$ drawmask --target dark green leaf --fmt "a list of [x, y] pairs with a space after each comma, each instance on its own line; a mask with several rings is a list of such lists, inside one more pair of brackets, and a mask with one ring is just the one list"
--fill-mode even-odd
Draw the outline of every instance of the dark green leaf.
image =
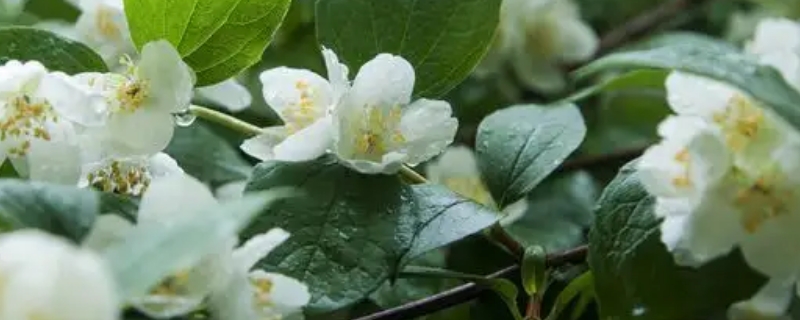
[[432, 186], [410, 186], [402, 184], [397, 176], [360, 174], [338, 164], [333, 157], [324, 157], [314, 161], [298, 163], [269, 162], [257, 166], [246, 190], [265, 190], [281, 186], [299, 187], [307, 196], [282, 202], [261, 214], [246, 232], [245, 237], [273, 227], [281, 227], [292, 233], [292, 237], [259, 265], [264, 269], [274, 270], [296, 278], [307, 284], [312, 292], [312, 300], [307, 310], [312, 313], [331, 311], [357, 302], [375, 290], [396, 271], [401, 260], [456, 240], [479, 230], [494, 220], [487, 218], [485, 209], [458, 197], [444, 188]]
[[129, 221], [134, 222], [136, 221], [139, 204], [139, 199], [128, 196], [102, 192], [103, 193], [99, 193], [100, 199], [100, 214], [115, 214], [125, 218]]
[[289, 193], [285, 189], [251, 194], [239, 199], [208, 208], [179, 223], [166, 225], [160, 224], [138, 225], [121, 242], [106, 249], [105, 254], [117, 283], [122, 298], [129, 299], [144, 296], [150, 288], [172, 273], [184, 268], [188, 268], [227, 241], [251, 220], [260, 211], [275, 200], [286, 197]]
[[587, 271], [574, 279], [560, 292], [546, 320], [555, 320], [559, 319], [561, 314], [567, 309], [569, 305], [577, 299], [576, 305], [572, 312], [570, 319], [575, 320], [584, 312], [589, 303], [593, 300], [595, 295], [594, 290], [594, 278], [591, 271]]
[[767, 104], [796, 128], [800, 128], [800, 108], [797, 108], [797, 101], [800, 101], [800, 93], [793, 89], [774, 68], [762, 65], [744, 54], [732, 52], [711, 46], [675, 45], [677, 46], [661, 47], [652, 50], [628, 52], [615, 54], [597, 60], [576, 72], [576, 77], [583, 77], [603, 71], [621, 68], [651, 68], [674, 69], [696, 74], [729, 83], [748, 93], [756, 99]]
[[441, 247], [480, 231], [494, 224], [498, 219], [498, 215], [487, 208], [478, 204], [460, 197], [444, 187], [436, 185], [418, 185], [412, 187], [414, 194], [415, 208], [410, 209], [419, 217], [422, 224], [418, 228], [412, 247], [404, 256], [404, 261], [414, 258], [430, 250]]
[[205, 86], [220, 82], [238, 74], [243, 70], [257, 63], [289, 9], [290, 0], [180, 0], [174, 1], [152, 0], [125, 0], [126, 13], [130, 26], [133, 40], [138, 48], [142, 48], [146, 43], [165, 38], [176, 47], [185, 60], [197, 73], [197, 86]]
[[165, 151], [174, 158], [186, 172], [201, 181], [215, 186], [230, 182], [246, 180], [253, 169], [230, 144], [207, 128], [205, 124], [197, 122], [191, 126], [177, 129], [173, 138]]
[[558, 167], [581, 143], [586, 132], [586, 128], [579, 110], [573, 105], [544, 106], [527, 105], [516, 106], [493, 113], [480, 124], [476, 143], [479, 166], [490, 191], [500, 209], [522, 198]]
[[571, 248], [581, 243], [585, 242], [584, 231], [589, 228], [594, 218], [593, 208], [599, 191], [592, 177], [587, 172], [576, 172], [560, 176], [537, 187], [528, 197], [528, 209], [524, 216], [505, 227], [509, 234], [526, 246], [542, 246], [549, 252], [554, 252]]
[[379, 53], [390, 53], [402, 56], [414, 66], [416, 73], [415, 95], [429, 97], [441, 96], [465, 79], [486, 53], [491, 43], [499, 18], [500, 0], [320, 0], [317, 4], [317, 32], [320, 42], [333, 50], [350, 66], [350, 70], [356, 70]]
[[730, 304], [747, 298], [754, 294], [764, 280], [747, 266], [737, 251], [725, 257], [717, 259], [698, 269], [678, 266], [660, 240], [659, 221], [652, 212], [654, 200], [639, 183], [636, 177], [635, 162], [623, 168], [618, 176], [605, 190], [599, 201], [596, 223], [589, 237], [589, 263], [594, 275], [597, 298], [603, 318], [656, 320], [687, 319], [702, 319], [725, 311]]
[[0, 179], [0, 218], [2, 222], [2, 229], [37, 228], [65, 237], [78, 242], [88, 233], [98, 213], [100, 202], [97, 194], [89, 190], [83, 190], [78, 188], [12, 179]]
[[[425, 298], [450, 288], [460, 283], [460, 281], [442, 278], [400, 278], [393, 282], [387, 281], [376, 291], [369, 298], [383, 308], [388, 308], [393, 307], [416, 300]], [[445, 250], [435, 250], [427, 253], [412, 261], [411, 264], [421, 266], [445, 268]]]
[[10, 60], [31, 61], [38, 61], [51, 70], [64, 72], [68, 74], [74, 74], [84, 72], [107, 72], [108, 68], [100, 56], [86, 46], [78, 42], [64, 38], [48, 31], [26, 27], [5, 27], [0, 29], [0, 65]]

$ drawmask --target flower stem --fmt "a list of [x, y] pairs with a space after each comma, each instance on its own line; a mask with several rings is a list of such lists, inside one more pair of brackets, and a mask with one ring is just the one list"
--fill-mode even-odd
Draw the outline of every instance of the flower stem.
[[414, 184], [423, 184], [428, 182], [428, 180], [424, 177], [406, 165], [403, 165], [400, 170], [399, 173], [401, 176], [405, 178], [410, 182]]
[[191, 105], [188, 110], [196, 116], [205, 120], [216, 123], [248, 136], [254, 136], [262, 133], [261, 128], [221, 112], [216, 111], [205, 107], [195, 105]]

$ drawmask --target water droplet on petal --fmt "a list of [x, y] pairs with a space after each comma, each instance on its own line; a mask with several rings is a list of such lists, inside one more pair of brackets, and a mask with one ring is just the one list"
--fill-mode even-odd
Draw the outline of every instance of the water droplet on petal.
[[196, 116], [187, 109], [187, 110], [182, 111], [177, 113], [174, 113], [173, 115], [176, 125], [183, 127], [187, 127], [193, 124], [196, 119]]

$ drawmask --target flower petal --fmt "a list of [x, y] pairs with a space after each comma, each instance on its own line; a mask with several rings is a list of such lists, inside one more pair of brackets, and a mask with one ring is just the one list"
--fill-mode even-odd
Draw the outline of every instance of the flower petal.
[[39, 181], [44, 181], [61, 184], [70, 185], [76, 185], [81, 177], [81, 150], [78, 145], [64, 141], [44, 141], [36, 139], [32, 141], [27, 157], [28, 159], [28, 172], [30, 180]]
[[281, 161], [304, 161], [316, 159], [325, 154], [326, 151], [331, 148], [333, 141], [333, 133], [332, 122], [330, 117], [324, 117], [302, 130], [289, 136], [274, 147], [274, 159]]
[[426, 165], [426, 178], [433, 183], [443, 183], [446, 179], [456, 177], [480, 177], [480, 173], [474, 152], [470, 148], [463, 146], [452, 146], [447, 148], [443, 154], [436, 160]]
[[208, 300], [210, 310], [216, 319], [237, 320], [247, 320], [258, 319], [254, 304], [253, 303], [255, 292], [245, 271], [241, 270], [236, 270], [229, 280], [221, 287], [211, 293]]
[[98, 252], [101, 252], [107, 248], [122, 241], [129, 232], [135, 227], [131, 222], [114, 214], [105, 214], [96, 219], [88, 235], [82, 240], [82, 246]]
[[120, 156], [135, 156], [140, 155], [155, 154], [164, 150], [172, 138], [174, 131], [174, 121], [172, 115], [161, 110], [148, 109], [144, 108], [131, 113], [125, 112], [113, 114], [110, 118], [107, 125], [106, 140], [109, 154]]
[[750, 53], [757, 55], [761, 55], [784, 51], [796, 51], [800, 50], [800, 24], [788, 19], [782, 18], [765, 18], [760, 22], [756, 28], [753, 39], [746, 46], [746, 50]]
[[223, 107], [232, 112], [238, 112], [243, 110], [250, 106], [252, 102], [252, 97], [249, 91], [234, 78], [232, 78], [215, 85], [197, 88], [196, 91], [199, 96]]
[[191, 68], [183, 61], [175, 48], [165, 40], [160, 40], [148, 43], [143, 47], [141, 59], [138, 65], [139, 69], [139, 76], [148, 83], [148, 89], [150, 94], [146, 103], [156, 109], [168, 113], [185, 111], [189, 106], [195, 82], [195, 76]]
[[505, 207], [502, 212], [503, 216], [500, 220], [499, 223], [504, 226], [508, 226], [512, 224], [517, 221], [524, 216], [527, 211], [529, 207], [528, 198], [524, 198], [520, 200]]
[[322, 52], [328, 74], [328, 79], [333, 90], [333, 100], [338, 101], [345, 92], [350, 89], [349, 72], [349, 68], [345, 65], [339, 62], [337, 55], [331, 50], [323, 47]]
[[159, 319], [167, 319], [187, 314], [195, 310], [201, 305], [204, 298], [200, 297], [168, 296], [164, 295], [151, 295], [133, 299], [130, 302], [136, 309], [149, 317]]
[[251, 238], [233, 252], [233, 258], [234, 264], [243, 270], [248, 271], [259, 261], [268, 255], [273, 250], [288, 239], [290, 234], [284, 230], [279, 228], [273, 228], [265, 233], [259, 234]]
[[404, 108], [400, 126], [400, 130], [405, 140], [405, 146], [408, 157], [407, 161], [412, 167], [441, 153], [454, 139], [458, 126], [458, 120], [453, 117], [450, 105], [446, 101], [421, 99]]
[[566, 87], [566, 80], [562, 70], [551, 61], [543, 60], [537, 60], [525, 52], [520, 53], [518, 52], [512, 57], [511, 62], [518, 79], [528, 88], [547, 93], [559, 92]]
[[714, 115], [725, 110], [733, 97], [738, 94], [738, 90], [726, 84], [707, 78], [679, 71], [673, 71], [668, 77], [666, 81], [667, 96], [670, 107], [680, 115], [695, 115], [708, 119], [713, 118]]
[[88, 87], [85, 87], [64, 73], [58, 72], [48, 74], [43, 78], [38, 89], [38, 96], [44, 97], [56, 111], [59, 115], [79, 124], [86, 126], [102, 126], [107, 118], [109, 110], [108, 106], [104, 97], [98, 93], [92, 93]]
[[184, 170], [178, 165], [177, 161], [164, 152], [160, 152], [153, 156], [148, 159], [147, 170], [153, 179], [157, 179], [168, 176], [184, 174]]
[[793, 283], [780, 280], [771, 279], [749, 300], [736, 303], [731, 306], [728, 311], [728, 319], [733, 320], [750, 320], [754, 319], [771, 320], [788, 320], [792, 318], [785, 314], [790, 304], [793, 295], [792, 290]]
[[[306, 116], [305, 112], [309, 112], [308, 117], [315, 120], [325, 115], [328, 109], [333, 103], [333, 90], [327, 80], [316, 74], [307, 70], [280, 67], [264, 71], [259, 77], [263, 87], [263, 95], [268, 105], [287, 123], [294, 122], [298, 116]], [[299, 113], [301, 107], [309, 109]]]
[[270, 127], [263, 129], [263, 132], [255, 137], [247, 139], [241, 144], [240, 149], [249, 155], [262, 161], [267, 161], [275, 159], [275, 147], [283, 141], [287, 136], [287, 131], [285, 127]]
[[138, 213], [138, 223], [156, 223], [169, 224], [197, 213], [197, 212], [214, 206], [217, 202], [210, 190], [203, 184], [194, 178], [185, 174], [183, 175], [175, 175], [153, 180], [141, 200]]
[[410, 102], [415, 82], [415, 74], [414, 69], [410, 63], [401, 57], [384, 53], [377, 56], [363, 65], [359, 71], [354, 81], [351, 91], [353, 102], [361, 106], [367, 105], [367, 106], [390, 107], [401, 105], [406, 105]]
[[266, 272], [259, 270], [250, 273], [250, 278], [261, 279], [266, 279], [270, 281], [272, 285], [270, 293], [271, 302], [280, 310], [282, 314], [287, 315], [298, 311], [304, 306], [309, 303], [311, 297], [306, 285], [293, 278], [288, 277], [282, 274]]
[[772, 278], [784, 279], [794, 276], [800, 267], [800, 247], [788, 244], [800, 242], [800, 235], [797, 231], [800, 226], [800, 217], [791, 213], [779, 215], [768, 220], [759, 226], [757, 230], [744, 236], [740, 244], [743, 255], [750, 266], [754, 269]]

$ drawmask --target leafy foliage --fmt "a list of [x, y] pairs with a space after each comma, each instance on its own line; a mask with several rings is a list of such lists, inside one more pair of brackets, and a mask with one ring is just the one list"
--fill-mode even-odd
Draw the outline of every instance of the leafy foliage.
[[223, 0], [186, 0], [172, 1], [150, 0], [126, 0], [126, 13], [131, 29], [132, 37], [138, 48], [143, 47], [148, 42], [161, 39], [166, 39], [176, 46], [186, 62], [193, 68], [197, 75], [197, 86], [203, 86], [218, 83], [236, 75], [248, 67], [257, 63], [289, 9], [290, 0]]
[[466, 78], [488, 50], [498, 22], [501, 0], [321, 0], [317, 2], [317, 35], [322, 44], [332, 49], [350, 66], [351, 70], [355, 70], [379, 53], [390, 53], [402, 56], [414, 66], [417, 76], [415, 95], [423, 97], [441, 96]]
[[584, 137], [586, 129], [579, 111], [574, 105], [562, 105], [549, 107], [531, 105], [529, 106], [516, 106], [496, 112], [485, 119], [479, 127], [476, 148], [481, 171], [494, 199], [501, 208], [520, 199], [535, 187], [554, 170], [579, 146]]
[[329, 156], [314, 161], [297, 163], [268, 162], [257, 166], [246, 191], [266, 190], [281, 186], [295, 186], [305, 193], [305, 197], [284, 201], [262, 213], [244, 233], [250, 235], [269, 226], [281, 227], [291, 232], [293, 237], [261, 263], [261, 267], [295, 277], [308, 284], [314, 296], [308, 310], [312, 312], [330, 311], [355, 303], [374, 291], [397, 270], [402, 259], [413, 257], [481, 230], [496, 221], [495, 214], [440, 187], [403, 185], [397, 177], [360, 174], [340, 165]]
[[70, 74], [85, 72], [103, 72], [108, 70], [107, 66], [99, 55], [82, 43], [70, 40], [50, 32], [38, 29], [26, 27], [2, 27], [0, 31], [0, 63], [4, 63], [10, 60], [31, 61], [38, 61], [50, 69], [64, 72]]

